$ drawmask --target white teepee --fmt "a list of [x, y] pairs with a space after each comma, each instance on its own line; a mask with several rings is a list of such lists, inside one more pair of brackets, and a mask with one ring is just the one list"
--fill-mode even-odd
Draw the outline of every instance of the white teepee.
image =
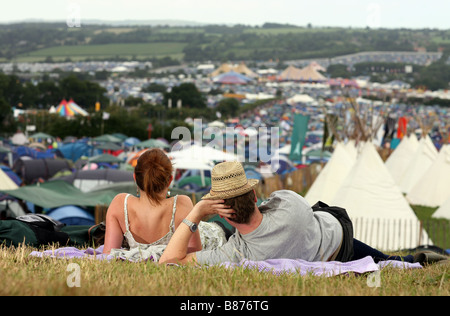
[[425, 231], [420, 228], [420, 224], [414, 212], [408, 203], [371, 142], [367, 142], [364, 146], [354, 165], [336, 194], [332, 204], [346, 209], [354, 224], [354, 237], [378, 249], [388, 251], [417, 247], [419, 244], [430, 243]]
[[351, 157], [347, 151], [343, 143], [338, 142], [332, 156], [325, 166], [319, 174], [305, 196], [305, 199], [312, 205], [319, 201], [329, 204], [333, 201], [335, 195], [340, 186], [355, 162], [355, 158]]
[[431, 207], [440, 207], [450, 196], [450, 145], [444, 145], [441, 149], [438, 156], [435, 161], [408, 193], [406, 197], [410, 204]]
[[408, 165], [400, 180], [399, 186], [403, 193], [409, 193], [409, 192], [431, 166], [434, 162], [438, 156], [438, 152], [431, 139], [428, 135], [420, 139], [418, 148], [414, 154], [412, 159]]
[[442, 218], [449, 219], [450, 221], [450, 198], [449, 198], [435, 211], [437, 212], [433, 213], [432, 218]]
[[419, 143], [415, 134], [411, 134], [410, 136], [405, 136], [396, 149], [392, 153], [386, 161], [385, 163], [386, 167], [389, 171], [393, 177], [395, 182], [399, 184], [406, 169], [414, 156], [414, 155], [418, 148]]

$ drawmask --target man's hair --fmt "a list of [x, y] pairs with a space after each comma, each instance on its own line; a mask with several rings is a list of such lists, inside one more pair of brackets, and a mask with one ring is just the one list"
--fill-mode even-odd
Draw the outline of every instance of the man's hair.
[[225, 199], [224, 204], [231, 207], [236, 213], [236, 216], [231, 219], [234, 222], [240, 224], [248, 224], [251, 216], [255, 209], [255, 195], [253, 190], [252, 190], [244, 194], [233, 198]]

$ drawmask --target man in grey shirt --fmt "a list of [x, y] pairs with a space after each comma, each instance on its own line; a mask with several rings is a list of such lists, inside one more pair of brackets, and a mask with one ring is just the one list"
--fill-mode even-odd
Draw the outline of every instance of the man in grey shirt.
[[[192, 262], [203, 264], [216, 264], [224, 262], [238, 262], [245, 258], [251, 260], [263, 260], [279, 258], [302, 259], [309, 261], [326, 261], [335, 258], [341, 246], [343, 239], [343, 230], [339, 221], [332, 215], [326, 212], [314, 212], [304, 198], [294, 192], [284, 190], [274, 192], [266, 202], [257, 207], [254, 188], [259, 181], [246, 178], [244, 170], [239, 162], [226, 162], [214, 166], [212, 173], [212, 187], [210, 193], [204, 196], [202, 201], [196, 204], [184, 221], [185, 225], [180, 225], [171, 239], [160, 259], [160, 263], [175, 262], [181, 264]], [[192, 234], [197, 228], [199, 222], [206, 215], [218, 214], [226, 219], [229, 224], [236, 228], [236, 233], [230, 237], [227, 243], [217, 249], [192, 253], [187, 253], [187, 245]]]
[[251, 232], [244, 234], [238, 231], [221, 247], [213, 250], [196, 252], [197, 261], [201, 264], [217, 264], [223, 262], [240, 262], [243, 258], [256, 261], [278, 258], [302, 259], [308, 261], [327, 261], [338, 248], [343, 237], [342, 227], [336, 218], [325, 212], [314, 212], [304, 198], [292, 191], [283, 190], [272, 193], [268, 200], [259, 206], [259, 211], [262, 215], [262, 220], [259, 226]]

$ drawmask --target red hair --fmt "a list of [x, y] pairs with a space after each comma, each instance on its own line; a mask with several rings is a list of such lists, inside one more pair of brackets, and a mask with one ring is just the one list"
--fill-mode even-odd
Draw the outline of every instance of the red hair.
[[134, 171], [137, 185], [139, 189], [147, 194], [149, 198], [159, 204], [163, 199], [158, 195], [169, 186], [171, 179], [173, 169], [171, 161], [163, 151], [155, 148], [144, 152], [139, 158]]

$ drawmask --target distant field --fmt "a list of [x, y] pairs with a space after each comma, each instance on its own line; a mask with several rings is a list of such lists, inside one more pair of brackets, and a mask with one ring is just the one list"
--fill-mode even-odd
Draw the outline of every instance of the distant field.
[[[302, 33], [319, 33], [338, 31], [344, 29], [342, 28], [332, 28], [334, 27], [326, 28], [310, 28], [288, 27], [284, 27], [282, 28], [252, 28], [246, 29], [245, 28], [244, 33], [252, 33], [260, 35], [270, 35], [287, 34], [291, 33], [295, 34]], [[348, 29], [344, 30], [348, 31]]]
[[183, 57], [183, 50], [186, 44], [184, 43], [169, 42], [165, 43], [143, 43], [121, 44], [90, 45], [76, 46], [59, 46], [47, 48], [20, 55], [17, 59], [18, 62], [25, 61], [40, 61], [50, 57], [54, 60], [63, 60], [70, 57], [73, 60], [82, 60], [88, 58], [103, 58], [120, 56], [121, 57], [130, 58], [134, 57], [139, 58], [159, 58], [168, 56], [172, 58], [179, 59]]

